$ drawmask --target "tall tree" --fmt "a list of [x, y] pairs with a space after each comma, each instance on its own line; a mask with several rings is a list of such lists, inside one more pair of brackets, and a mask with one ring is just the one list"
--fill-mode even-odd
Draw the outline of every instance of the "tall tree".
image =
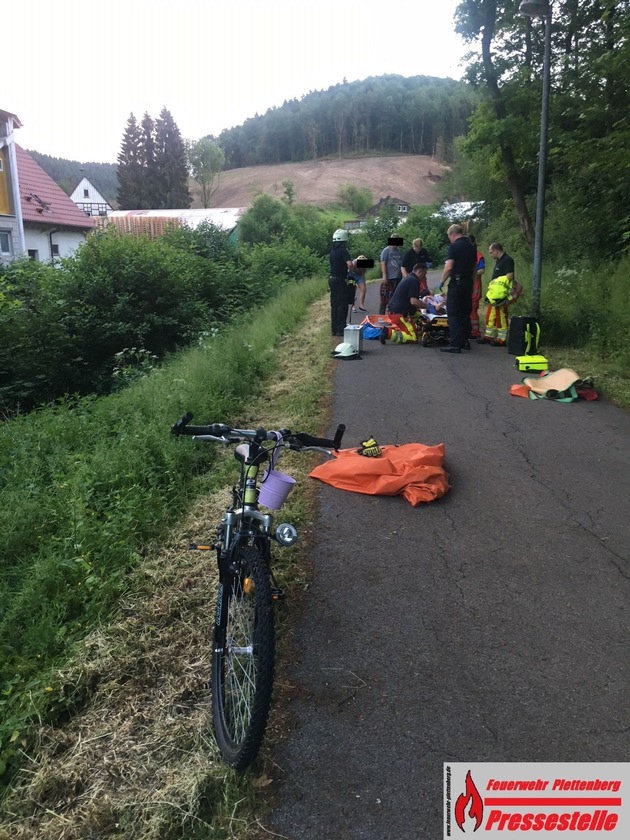
[[156, 121], [155, 138], [155, 167], [157, 182], [157, 205], [155, 209], [168, 208], [188, 208], [191, 203], [191, 196], [188, 187], [188, 171], [185, 145], [182, 139], [181, 134], [169, 110], [164, 107]]
[[[510, 116], [500, 84], [500, 69], [497, 69], [493, 52], [493, 46], [499, 15], [496, 0], [464, 0], [457, 9], [460, 20], [456, 30], [468, 41], [480, 38], [481, 46], [482, 75], [493, 107], [496, 119], [496, 131], [495, 135], [506, 177], [523, 237], [531, 245], [534, 239], [534, 227], [525, 198], [525, 193], [510, 133]], [[505, 7], [514, 3], [501, 4], [501, 12], [505, 26]], [[501, 69], [505, 66], [503, 55], [499, 52]]]
[[141, 132], [135, 116], [131, 113], [124, 132], [120, 151], [117, 159], [118, 191], [117, 197], [120, 208], [126, 210], [140, 208], [138, 202], [141, 201], [141, 188], [143, 173], [141, 158]]
[[188, 160], [191, 173], [193, 178], [200, 186], [200, 196], [204, 208], [208, 208], [212, 197], [218, 188], [220, 181], [220, 175], [225, 162], [225, 156], [220, 146], [209, 137], [204, 137], [198, 141], [190, 144], [188, 148]]
[[[554, 244], [552, 231], [581, 230], [572, 254], [592, 259], [595, 254], [605, 255], [619, 250], [620, 242], [630, 242], [630, 196], [626, 186], [630, 179], [630, 34], [630, 0], [552, 0], [551, 83], [546, 213], [553, 221], [544, 240], [548, 248], [564, 246], [564, 237]], [[533, 237], [526, 207], [533, 206], [536, 193], [545, 25], [540, 18], [532, 20], [518, 16], [519, 0], [463, 0], [457, 8], [458, 31], [470, 41], [480, 41], [480, 55], [468, 65], [467, 74], [470, 81], [486, 94], [472, 117], [470, 134], [463, 146], [465, 154], [478, 161], [483, 161], [490, 180], [508, 185], [525, 240], [531, 243]]]
[[157, 208], [159, 199], [158, 178], [156, 168], [155, 139], [155, 122], [146, 111], [140, 125], [141, 134], [140, 161], [143, 168], [143, 176], [140, 187], [137, 209], [148, 209]]

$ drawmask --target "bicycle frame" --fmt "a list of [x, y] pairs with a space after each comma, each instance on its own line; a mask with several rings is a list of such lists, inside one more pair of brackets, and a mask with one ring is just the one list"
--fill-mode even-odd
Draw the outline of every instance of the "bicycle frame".
[[[244, 770], [254, 759], [261, 745], [271, 704], [275, 654], [274, 605], [285, 594], [277, 586], [271, 566], [271, 541], [276, 540], [281, 545], [290, 547], [297, 539], [297, 530], [288, 523], [279, 525], [274, 532], [274, 515], [260, 511], [258, 478], [261, 464], [268, 463], [267, 479], [272, 474], [276, 455], [283, 446], [299, 451], [318, 451], [331, 455], [331, 449], [338, 450], [345, 426], [339, 425], [334, 440], [316, 438], [304, 433], [294, 434], [287, 430], [268, 432], [261, 428], [254, 430], [235, 429], [220, 422], [204, 426], [191, 426], [192, 415], [188, 412], [170, 430], [176, 435], [186, 434], [199, 441], [236, 444], [235, 457], [241, 464], [239, 481], [232, 489], [232, 502], [221, 518], [214, 544], [190, 547], [216, 551], [219, 579], [217, 606], [215, 610], [211, 670], [211, 699], [214, 732], [218, 747], [225, 761], [238, 771]], [[281, 507], [285, 495], [273, 492], [261, 504], [273, 503], [274, 511]]]

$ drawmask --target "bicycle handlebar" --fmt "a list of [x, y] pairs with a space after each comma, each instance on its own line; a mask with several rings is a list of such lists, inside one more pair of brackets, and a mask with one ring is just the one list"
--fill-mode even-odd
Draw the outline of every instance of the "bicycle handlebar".
[[261, 443], [267, 440], [277, 440], [277, 435], [280, 435], [291, 449], [296, 450], [312, 448], [339, 449], [346, 428], [344, 424], [339, 424], [333, 439], [320, 438], [312, 436], [306, 433], [293, 433], [289, 430], [283, 429], [276, 432], [261, 428], [253, 430], [236, 429], [221, 423], [215, 423], [205, 426], [191, 426], [190, 422], [193, 418], [192, 413], [188, 412], [171, 427], [171, 431], [175, 436], [186, 435], [200, 437], [209, 437], [226, 443], [244, 440], [251, 440]]

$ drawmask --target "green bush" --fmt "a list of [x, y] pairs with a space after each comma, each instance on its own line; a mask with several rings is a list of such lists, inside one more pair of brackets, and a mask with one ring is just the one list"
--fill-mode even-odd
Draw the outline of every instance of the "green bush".
[[64, 321], [67, 331], [73, 335], [80, 354], [94, 371], [124, 348], [141, 347], [161, 357], [201, 329], [206, 319], [206, 313], [200, 303], [203, 294], [206, 304], [220, 310], [222, 299], [222, 291], [219, 283], [209, 270], [208, 260], [175, 248], [160, 239], [154, 241], [112, 233], [92, 237], [74, 258], [63, 263], [66, 274], [65, 291], [68, 313]]
[[265, 244], [259, 243], [244, 251], [242, 258], [242, 263], [246, 273], [252, 277], [251, 288], [252, 294], [257, 295], [259, 300], [277, 291], [279, 287], [287, 283], [299, 281], [323, 272], [323, 263], [309, 248], [292, 239], [287, 239], [281, 243]]
[[[295, 240], [289, 234], [239, 250], [227, 234], [210, 225], [172, 230], [157, 241], [110, 232], [96, 234], [73, 256], [56, 268], [27, 260], [15, 262], [0, 272], [0, 405], [8, 415], [17, 410], [27, 410], [67, 394], [107, 393], [146, 372], [146, 363], [120, 367], [121, 354], [131, 354], [143, 359], [152, 358], [150, 367], [177, 348], [195, 343], [200, 335], [211, 333], [276, 293], [285, 282], [324, 270], [313, 251], [299, 240], [302, 234], [313, 242], [325, 236], [321, 224], [310, 226], [308, 212], [294, 215]], [[285, 203], [279, 201], [286, 221], [292, 215]]]
[[372, 194], [370, 190], [366, 188], [360, 188], [352, 183], [346, 183], [339, 187], [337, 193], [339, 199], [342, 204], [357, 215], [363, 213], [371, 207], [374, 203]]
[[186, 225], [171, 229], [164, 234], [162, 241], [182, 251], [189, 251], [199, 256], [213, 261], [230, 262], [236, 260], [236, 245], [230, 232], [223, 230], [208, 222], [204, 221], [195, 228], [191, 228]]
[[327, 257], [331, 247], [332, 233], [340, 224], [331, 222], [329, 216], [311, 205], [293, 205], [291, 216], [284, 230], [286, 236], [294, 240], [320, 258]]
[[288, 203], [265, 194], [260, 194], [255, 197], [249, 210], [241, 217], [238, 227], [238, 233], [239, 243], [249, 244], [270, 243], [274, 240], [282, 237], [291, 217], [291, 209]]
[[65, 312], [62, 289], [64, 273], [50, 266], [23, 258], [0, 268], [0, 411], [8, 415], [19, 406], [31, 407], [34, 403], [47, 401], [55, 397], [71, 382], [80, 362], [76, 357], [72, 336], [67, 334], [62, 322]]

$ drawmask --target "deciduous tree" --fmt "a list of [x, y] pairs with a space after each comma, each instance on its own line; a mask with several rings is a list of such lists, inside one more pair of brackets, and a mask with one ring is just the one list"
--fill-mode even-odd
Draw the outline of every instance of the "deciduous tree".
[[225, 161], [225, 155], [220, 146], [209, 137], [205, 137], [188, 145], [188, 162], [192, 176], [200, 187], [200, 197], [204, 208], [208, 208], [213, 195], [219, 187], [220, 177]]

